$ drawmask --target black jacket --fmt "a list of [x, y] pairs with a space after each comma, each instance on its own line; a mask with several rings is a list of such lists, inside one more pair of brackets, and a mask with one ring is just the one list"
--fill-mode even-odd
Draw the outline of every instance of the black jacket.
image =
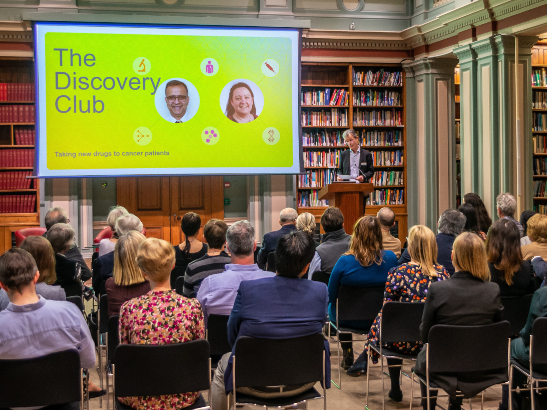
[[93, 266], [93, 274], [92, 285], [96, 295], [98, 296], [100, 292], [100, 286], [102, 282], [113, 276], [114, 258], [114, 252], [110, 252], [96, 259]]
[[293, 224], [282, 225], [281, 229], [265, 234], [263, 239], [262, 246], [259, 252], [258, 257], [258, 265], [261, 269], [265, 269], [269, 252], [275, 251], [277, 244], [278, 240], [283, 236], [295, 230], [296, 230], [296, 226]]
[[82, 286], [81, 282], [77, 277], [77, 263], [69, 259], [62, 254], [55, 254], [56, 263], [55, 268], [57, 278], [55, 285], [61, 286], [65, 291], [66, 297], [75, 296], [82, 296]]
[[[368, 151], [361, 147], [360, 150], [360, 171], [364, 174], [365, 178], [365, 182], [369, 182], [373, 176], [375, 171], [374, 170], [372, 153]], [[350, 159], [350, 151], [349, 149], [342, 152], [340, 157], [338, 171], [338, 175], [350, 175], [351, 170]]]

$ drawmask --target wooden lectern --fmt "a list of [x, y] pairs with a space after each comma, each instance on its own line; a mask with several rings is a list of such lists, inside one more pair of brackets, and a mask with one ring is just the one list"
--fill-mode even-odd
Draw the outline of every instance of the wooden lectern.
[[351, 235], [353, 231], [353, 227], [357, 220], [363, 216], [364, 197], [372, 192], [374, 188], [372, 183], [349, 183], [340, 182], [328, 184], [319, 191], [318, 196], [320, 200], [329, 200], [329, 205], [339, 208], [344, 216], [344, 228], [346, 232]]

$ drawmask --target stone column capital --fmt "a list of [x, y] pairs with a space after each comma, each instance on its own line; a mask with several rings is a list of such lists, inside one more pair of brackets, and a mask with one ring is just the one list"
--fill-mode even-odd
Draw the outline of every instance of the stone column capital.
[[[514, 56], [515, 52], [515, 37], [506, 35], [500, 35], [495, 37], [495, 40], [498, 51], [498, 54], [506, 54]], [[532, 48], [537, 42], [540, 38], [533, 36], [518, 36], [519, 42], [519, 55], [523, 55], [526, 56], [531, 55]]]
[[427, 57], [425, 58], [402, 64], [408, 77], [412, 77], [430, 74], [441, 76], [448, 76], [453, 77], [455, 68], [458, 63], [458, 59], [454, 58], [431, 58]]
[[453, 50], [453, 54], [455, 54], [458, 59], [460, 64], [464, 64], [472, 61], [476, 59], [476, 51], [472, 48], [470, 44], [466, 44], [466, 45], [461, 46]]

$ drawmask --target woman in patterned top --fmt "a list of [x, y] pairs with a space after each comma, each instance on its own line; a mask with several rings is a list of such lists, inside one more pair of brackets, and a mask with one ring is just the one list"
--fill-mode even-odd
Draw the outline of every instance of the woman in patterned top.
[[[170, 274], [175, 262], [175, 252], [173, 246], [167, 242], [156, 238], [150, 238], [141, 243], [137, 253], [137, 264], [145, 277], [150, 283], [151, 291], [144, 295], [130, 300], [123, 304], [120, 313], [120, 344], [166, 344], [179, 343], [204, 338], [204, 329], [203, 316], [199, 302], [195, 299], [190, 299], [176, 294], [170, 285]], [[123, 403], [135, 409], [144, 410], [181, 409], [194, 403], [200, 395], [200, 392], [155, 396], [118, 398]]]
[[[411, 257], [411, 261], [390, 270], [385, 288], [384, 302], [425, 302], [430, 284], [435, 281], [445, 280], [450, 277], [443, 266], [437, 264], [437, 245], [435, 235], [427, 226], [417, 225], [410, 229], [408, 240], [408, 251]], [[389, 367], [389, 371], [391, 379], [391, 389], [388, 394], [390, 398], [399, 403], [402, 399], [402, 392], [400, 388], [400, 370], [398, 366], [402, 366], [402, 359], [387, 359]], [[403, 354], [415, 354], [423, 347], [421, 342], [413, 343], [399, 343], [383, 344], [387, 348], [398, 351]], [[366, 373], [367, 367], [367, 347], [357, 360], [355, 364], [347, 373]], [[381, 315], [381, 310], [369, 331], [367, 343], [378, 344]], [[372, 360], [376, 363], [380, 357], [372, 350]]]

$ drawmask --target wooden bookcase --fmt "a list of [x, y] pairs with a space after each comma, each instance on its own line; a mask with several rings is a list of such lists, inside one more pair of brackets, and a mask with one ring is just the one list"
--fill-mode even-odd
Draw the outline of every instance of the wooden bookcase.
[[[35, 145], [28, 139], [35, 135], [35, 120], [33, 116], [28, 123], [29, 113], [27, 116], [16, 121], [9, 121], [8, 117], [3, 116], [0, 125], [0, 181], [4, 181], [0, 190], [0, 253], [12, 247], [12, 240], [13, 234], [16, 230], [28, 227], [39, 226], [40, 197], [37, 179], [26, 179], [25, 175], [33, 175], [35, 157], [34, 156]], [[0, 84], [6, 84], [10, 92], [0, 97], [0, 109], [5, 109], [9, 106], [22, 106], [22, 112], [29, 112], [31, 106], [35, 106], [34, 95], [34, 67], [32, 59], [5, 58], [0, 61]], [[32, 149], [30, 160], [23, 166], [16, 166], [15, 158], [22, 158], [23, 152], [27, 152]], [[6, 207], [12, 201], [11, 212], [4, 212], [11, 209]], [[23, 133], [20, 131], [25, 131], [25, 140], [21, 139]], [[8, 184], [10, 175], [13, 180]], [[13, 99], [14, 96], [25, 97]], [[23, 83], [27, 88], [23, 91]], [[9, 159], [9, 155], [13, 155], [13, 159]]]
[[461, 205], [463, 201], [461, 194], [461, 168], [460, 131], [461, 133], [460, 124], [460, 68], [458, 64], [455, 70], [455, 115], [455, 145], [456, 167], [456, 179], [457, 183], [456, 192], [456, 204], [458, 208]]
[[534, 211], [547, 215], [547, 194], [545, 189], [545, 185], [547, 181], [547, 171], [545, 166], [547, 163], [547, 55], [547, 43], [541, 41], [532, 48], [532, 134], [534, 151], [533, 158], [533, 180], [534, 184], [533, 195], [533, 207]]
[[[298, 213], [309, 212], [315, 215], [318, 223], [327, 203], [317, 203], [317, 194], [324, 184], [335, 180], [341, 151], [347, 149], [341, 136], [346, 129], [353, 128], [358, 132], [362, 147], [372, 152], [375, 157], [375, 196], [371, 195], [366, 207], [366, 214], [375, 215], [382, 206], [389, 206], [395, 211], [399, 238], [404, 238], [407, 234], [407, 191], [406, 140], [405, 79], [401, 66], [393, 64], [306, 63], [302, 63], [301, 76], [301, 117], [304, 164], [307, 174], [298, 176], [298, 193], [297, 197]], [[392, 85], [361, 85], [354, 76], [354, 73], [399, 73], [400, 84]], [[329, 98], [342, 90], [348, 97], [329, 106]], [[399, 203], [385, 202], [379, 195], [389, 193], [396, 195]], [[390, 179], [383, 183], [377, 179], [382, 171]], [[391, 162], [392, 157], [400, 160]], [[375, 121], [371, 123], [373, 114]], [[387, 140], [394, 142], [385, 144]]]

